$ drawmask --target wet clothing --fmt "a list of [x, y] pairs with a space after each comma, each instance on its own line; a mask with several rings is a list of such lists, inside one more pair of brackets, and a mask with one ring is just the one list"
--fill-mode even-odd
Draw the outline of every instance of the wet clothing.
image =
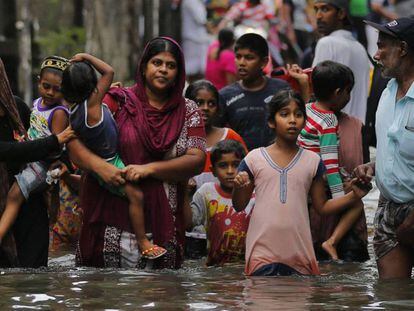
[[[144, 164], [181, 157], [190, 149], [198, 149], [205, 152], [205, 131], [201, 113], [195, 103], [185, 99], [182, 95], [185, 83], [184, 56], [178, 44], [172, 39], [162, 37], [153, 40], [166, 40], [177, 47], [180, 53], [177, 63], [181, 65], [167, 101], [160, 110], [152, 106], [147, 97], [144, 78], [142, 75], [145, 57], [152, 42], [145, 49], [137, 73], [136, 84], [127, 88], [114, 88], [109, 91], [109, 96], [103, 101], [114, 108], [115, 117], [119, 130], [119, 153], [125, 164]], [[93, 179], [87, 176], [81, 191], [81, 207], [84, 213], [83, 222], [77, 255], [77, 264], [98, 267], [121, 267], [123, 262], [121, 258], [131, 258], [136, 265], [139, 254], [137, 243], [129, 243], [134, 238], [129, 216], [128, 201], [114, 195], [100, 187]], [[139, 182], [144, 196], [145, 224], [148, 232], [152, 233], [154, 243], [168, 250], [167, 254], [153, 261], [153, 268], [180, 268], [184, 258], [184, 244], [185, 232], [182, 211], [184, 200], [184, 187], [181, 183], [164, 181], [149, 178]]]
[[40, 139], [36, 141], [27, 141], [23, 142], [9, 141], [0, 141], [0, 161], [14, 161], [18, 162], [27, 161], [31, 162], [40, 158], [45, 157], [49, 154], [58, 153], [60, 150], [60, 146], [57, 138], [54, 134], [43, 139]]
[[404, 97], [396, 101], [396, 96], [398, 89], [398, 84], [395, 79], [391, 79], [381, 96], [376, 116], [377, 150], [375, 171], [376, 177], [376, 182], [381, 194], [375, 218], [374, 250], [377, 259], [384, 256], [398, 245], [396, 234], [396, 230], [404, 221], [410, 212], [414, 210], [414, 183], [413, 178], [414, 146], [414, 84], [413, 82]]
[[[80, 104], [73, 106], [70, 111], [70, 122], [73, 129], [77, 134], [87, 148], [95, 154], [104, 159], [118, 168], [121, 169], [125, 167], [124, 163], [117, 153], [118, 143], [118, 127], [107, 105], [103, 103], [101, 105], [101, 120], [91, 127], [87, 122], [88, 114], [87, 100], [86, 100]], [[125, 194], [122, 186], [116, 187], [105, 183], [100, 176], [93, 174], [101, 186], [107, 189], [116, 195], [125, 196]]]
[[15, 176], [18, 185], [26, 201], [29, 197], [30, 193], [36, 190], [36, 192], [45, 190], [47, 186], [46, 181], [47, 176], [48, 166], [45, 162], [41, 161], [36, 161], [38, 162], [28, 163], [27, 165], [20, 173]]
[[[3, 241], [2, 246], [8, 254], [8, 258], [0, 257], [0, 265], [4, 267], [14, 266], [35, 268], [43, 266], [47, 266], [48, 256], [48, 217], [42, 194], [34, 194], [29, 197], [28, 201], [23, 204], [20, 210], [12, 230], [17, 252], [17, 258], [13, 258], [13, 254], [8, 252], [13, 248], [7, 238]], [[50, 153], [57, 152], [61, 150], [55, 135], [49, 137], [31, 142], [18, 143], [14, 140], [16, 129], [12, 126], [13, 122], [11, 116], [0, 117], [0, 141], [5, 142], [9, 145], [6, 149], [0, 148], [0, 165], [4, 165], [6, 172], [0, 172], [0, 183], [1, 187], [0, 200], [0, 206], [3, 210], [9, 188], [13, 182], [13, 176], [18, 173], [21, 167], [27, 161], [32, 161], [39, 160], [46, 157]], [[17, 100], [13, 107], [18, 114], [19, 121], [22, 126], [29, 124], [30, 111], [26, 104], [20, 100]], [[0, 104], [4, 108], [3, 101]], [[8, 144], [14, 143], [12, 147]]]
[[348, 104], [342, 109], [345, 113], [358, 118], [361, 122], [365, 123], [367, 104], [369, 81], [370, 63], [365, 48], [355, 39], [350, 31], [341, 29], [335, 31], [328, 35], [323, 37], [317, 42], [313, 64], [312, 66], [316, 66], [320, 62], [328, 60], [337, 62], [347, 66], [353, 71], [355, 79], [355, 84], [351, 93], [351, 98]]
[[76, 246], [78, 241], [82, 219], [82, 212], [79, 205], [79, 194], [61, 179], [59, 181], [59, 205], [55, 223], [50, 228], [50, 241], [49, 249], [53, 251], [61, 249], [74, 249]]
[[[211, 171], [210, 166], [211, 168], [211, 159], [210, 161], [212, 147], [208, 147], [206, 150], [206, 159], [203, 171], [202, 173], [192, 178], [195, 180], [197, 189], [199, 189], [204, 183], [211, 182], [216, 182], [218, 181]], [[233, 130], [229, 128], [224, 128], [224, 133], [220, 141], [227, 140], [234, 140], [239, 142], [245, 147], [246, 155], [248, 151], [246, 146], [242, 138]]]
[[396, 102], [396, 97], [398, 85], [395, 79], [391, 79], [381, 96], [376, 115], [376, 120], [377, 148], [375, 173], [376, 175], [376, 183], [381, 193], [386, 199], [391, 200], [397, 203], [406, 203], [414, 200], [414, 126], [414, 83], [412, 83], [405, 96]]
[[[42, 106], [43, 99], [40, 97], [33, 102], [33, 109], [30, 116], [30, 126], [27, 133], [30, 140], [34, 140], [47, 137], [52, 135], [52, 122], [55, 111], [62, 110], [68, 113], [67, 107], [57, 104], [53, 106]], [[38, 161], [40, 162], [28, 164], [20, 173], [15, 176], [18, 185], [26, 201], [30, 194], [35, 191], [43, 191], [46, 187], [46, 179], [49, 166], [49, 161]]]
[[307, 202], [308, 193], [314, 179], [322, 176], [325, 170], [323, 163], [316, 153], [300, 148], [295, 156], [285, 168], [281, 168], [272, 159], [264, 147], [250, 152], [240, 164], [239, 171], [247, 171], [255, 185], [256, 201], [252, 214], [246, 238], [246, 260], [245, 273], [250, 276], [257, 270], [266, 265], [276, 263], [284, 264], [303, 274], [319, 274], [319, 269], [312, 243]]
[[104, 159], [113, 159], [117, 153], [118, 141], [118, 130], [117, 125], [107, 105], [103, 104], [101, 106], [101, 121], [92, 126], [87, 124], [88, 113], [87, 100], [82, 103], [72, 107], [70, 111], [70, 122], [73, 129], [80, 138], [87, 148], [97, 155]]
[[[353, 172], [354, 168], [364, 163], [363, 159], [362, 128], [363, 126], [360, 120], [341, 112], [338, 116], [338, 132], [341, 142], [339, 146], [339, 166], [344, 169], [349, 174]], [[362, 262], [369, 259], [368, 248], [368, 237], [365, 211], [363, 210], [359, 218], [338, 244], [337, 250], [340, 260]], [[344, 212], [338, 214], [328, 215], [320, 215], [310, 204], [310, 215], [311, 229], [315, 252], [318, 260], [330, 260], [329, 255], [322, 249], [321, 244], [331, 236], [335, 229]], [[327, 197], [330, 197], [330, 192], [327, 188]]]
[[398, 203], [388, 200], [384, 197], [380, 196], [374, 222], [375, 232], [373, 241], [375, 256], [377, 260], [384, 256], [399, 244], [397, 238], [396, 231], [400, 225], [401, 225], [411, 212], [414, 212], [414, 201], [403, 203]]
[[298, 138], [298, 143], [302, 148], [313, 151], [319, 155], [323, 161], [326, 168], [326, 174], [329, 188], [333, 198], [339, 197], [344, 195], [342, 180], [339, 173], [338, 154], [339, 143], [338, 130], [338, 121], [333, 111], [327, 111], [318, 108], [315, 103], [306, 104], [306, 113], [307, 117], [305, 126], [302, 130]]
[[[95, 178], [88, 175], [81, 188], [81, 205], [84, 215], [78, 251], [76, 260], [78, 265], [82, 265], [98, 267], [136, 267], [138, 262], [146, 264], [141, 258], [135, 236], [129, 223], [128, 202], [100, 187]], [[146, 214], [145, 224], [153, 234], [153, 242], [167, 249], [167, 254], [154, 261], [153, 268], [178, 268], [182, 265], [184, 246], [184, 229], [182, 225], [181, 213], [184, 190], [180, 184], [163, 182], [160, 192], [152, 194], [160, 197], [165, 196], [171, 213], [177, 223], [176, 228], [168, 229], [173, 223], [160, 229], [165, 234], [172, 234], [171, 240], [159, 240], [159, 236], [154, 234], [153, 224], [159, 226], [165, 216], [157, 214], [164, 206], [151, 206], [152, 210], [147, 207], [152, 201], [160, 205], [160, 198], [148, 197], [149, 192], [146, 187], [155, 187], [157, 181], [151, 179], [146, 183], [140, 182], [144, 195], [145, 212], [152, 211], [151, 215]], [[189, 149], [196, 148], [205, 151], [205, 137], [201, 114], [193, 101], [187, 101], [185, 122], [181, 129], [180, 135], [176, 142], [164, 156], [165, 160], [175, 158], [182, 155]], [[129, 138], [121, 141], [127, 146], [136, 146], [135, 140]], [[123, 127], [116, 115], [115, 117], [120, 127], [121, 138], [127, 129]], [[155, 215], [155, 220], [150, 216]]]
[[274, 132], [267, 125], [267, 105], [271, 99], [279, 90], [289, 88], [289, 86], [286, 82], [279, 79], [267, 78], [266, 84], [263, 89], [254, 92], [243, 89], [239, 82], [235, 82], [219, 91], [220, 99], [220, 110], [221, 115], [218, 121], [221, 127], [227, 125], [238, 133], [246, 143], [248, 151], [259, 147], [268, 146], [274, 138]]
[[300, 273], [294, 269], [282, 263], [273, 263], [262, 266], [251, 274], [251, 276], [284, 276], [298, 275], [302, 274]]
[[191, 206], [194, 226], [202, 225], [206, 225], [208, 244], [207, 266], [214, 265], [221, 265], [225, 263], [239, 261], [245, 258], [245, 244], [246, 234], [251, 214], [254, 204], [254, 197], [248, 204], [244, 211], [238, 212], [233, 208], [231, 194], [224, 192], [218, 183], [209, 182], [205, 184], [194, 194]]

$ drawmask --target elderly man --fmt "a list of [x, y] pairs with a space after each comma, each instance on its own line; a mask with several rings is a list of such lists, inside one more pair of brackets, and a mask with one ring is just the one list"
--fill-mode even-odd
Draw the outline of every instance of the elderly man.
[[355, 85], [351, 93], [351, 99], [347, 106], [343, 109], [344, 112], [359, 119], [361, 122], [365, 123], [367, 104], [369, 80], [369, 59], [365, 49], [353, 36], [351, 32], [349, 14], [349, 0], [314, 0], [314, 7], [318, 31], [323, 37], [317, 43], [313, 62], [313, 66], [317, 65], [319, 62], [327, 60], [335, 61], [347, 66], [353, 71], [355, 78]]
[[414, 134], [414, 18], [401, 18], [382, 25], [369, 22], [366, 23], [379, 30], [378, 49], [374, 57], [381, 69], [382, 75], [391, 78], [380, 99], [376, 116], [377, 154], [376, 163], [369, 163], [358, 167], [355, 171], [356, 175], [364, 181], [369, 181], [375, 173], [377, 184], [381, 194], [375, 219], [374, 249], [380, 278], [410, 278], [414, 262]]

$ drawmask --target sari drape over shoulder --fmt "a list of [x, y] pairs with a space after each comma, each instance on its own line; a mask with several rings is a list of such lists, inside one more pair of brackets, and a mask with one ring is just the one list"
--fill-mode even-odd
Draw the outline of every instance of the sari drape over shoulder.
[[[165, 159], [167, 155], [176, 145], [182, 133], [188, 114], [186, 102], [182, 95], [185, 82], [185, 71], [182, 52], [178, 62], [179, 68], [175, 85], [172, 89], [168, 101], [162, 109], [157, 109], [149, 104], [142, 75], [144, 65], [142, 60], [137, 71], [136, 84], [128, 88], [114, 88], [110, 90], [104, 102], [113, 107], [115, 101], [118, 108], [114, 116], [119, 128], [119, 153], [125, 164], [144, 164]], [[171, 206], [170, 199], [167, 195], [163, 181], [150, 178], [142, 181], [139, 185], [144, 194], [145, 220], [146, 226], [152, 234], [154, 243], [166, 248], [169, 252], [155, 262], [155, 267], [180, 268], [182, 261], [182, 247], [184, 239], [184, 229], [180, 213], [184, 195], [181, 187], [177, 186], [177, 190], [174, 194], [176, 201], [176, 206]], [[79, 262], [84, 265], [100, 266], [104, 265], [103, 259], [95, 256], [91, 252], [102, 249], [104, 241], [95, 241], [95, 246], [87, 241], [93, 234], [90, 230], [96, 230], [95, 234], [104, 235], [102, 226], [109, 225], [132, 233], [128, 211], [128, 200], [114, 196], [98, 186], [94, 180], [88, 176], [83, 186], [81, 197], [81, 204], [84, 211], [84, 226], [86, 233], [82, 229]], [[183, 150], [175, 150], [173, 157], [184, 155]], [[177, 44], [173, 39], [164, 38], [172, 43]], [[148, 45], [143, 54], [147, 53]]]

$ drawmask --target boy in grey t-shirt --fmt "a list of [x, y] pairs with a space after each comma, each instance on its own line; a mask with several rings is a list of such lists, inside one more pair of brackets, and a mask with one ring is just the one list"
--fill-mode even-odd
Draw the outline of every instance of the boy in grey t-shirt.
[[264, 75], [263, 70], [267, 64], [269, 59], [269, 53], [267, 41], [262, 36], [253, 33], [249, 33], [240, 37], [235, 43], [236, 64], [240, 80], [220, 90], [220, 106], [221, 115], [218, 122], [221, 126], [227, 125], [241, 135], [249, 150], [259, 147], [266, 146], [271, 142], [274, 137], [272, 132], [267, 125], [267, 104], [273, 96], [281, 89], [290, 88], [284, 80], [269, 78]]

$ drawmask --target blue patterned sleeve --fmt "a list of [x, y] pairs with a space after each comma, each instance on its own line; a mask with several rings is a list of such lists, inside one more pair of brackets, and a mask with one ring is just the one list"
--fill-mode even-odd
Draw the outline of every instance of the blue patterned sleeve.
[[242, 160], [239, 165], [238, 170], [238, 172], [240, 172], [244, 171], [248, 173], [249, 176], [253, 181], [254, 177], [252, 173], [245, 160]]
[[324, 164], [322, 159], [320, 159], [316, 173], [313, 179], [316, 179], [322, 177], [325, 172], [326, 172], [326, 168]]

